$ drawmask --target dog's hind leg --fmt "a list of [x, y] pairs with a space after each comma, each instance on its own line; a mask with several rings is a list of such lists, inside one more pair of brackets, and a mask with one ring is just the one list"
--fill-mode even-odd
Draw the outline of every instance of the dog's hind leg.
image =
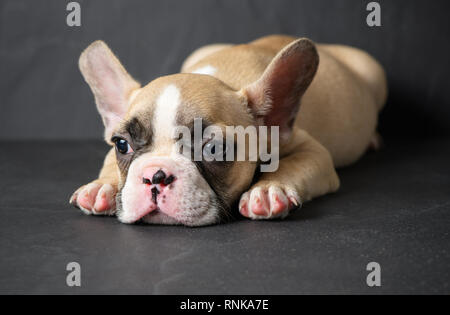
[[321, 45], [322, 49], [325, 50], [345, 65], [367, 84], [373, 95], [378, 111], [382, 109], [386, 101], [388, 91], [386, 75], [384, 69], [378, 61], [367, 53], [359, 49], [342, 45]]

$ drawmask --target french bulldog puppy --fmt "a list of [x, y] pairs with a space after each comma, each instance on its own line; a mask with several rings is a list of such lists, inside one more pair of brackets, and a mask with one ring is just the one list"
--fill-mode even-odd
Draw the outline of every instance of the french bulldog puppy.
[[[387, 86], [384, 70], [374, 58], [359, 49], [338, 45], [315, 44], [308, 39], [277, 35], [272, 35], [241, 45], [216, 44], [200, 48], [188, 57], [182, 66], [181, 73], [158, 78], [143, 87], [131, 77], [105, 43], [101, 41], [93, 42], [80, 56], [79, 67], [94, 96], [105, 127], [105, 141], [112, 146], [97, 179], [78, 189], [69, 201], [88, 215], [116, 215], [123, 224], [137, 222], [199, 226], [217, 223], [230, 217], [237, 208], [242, 216], [252, 219], [284, 218], [289, 212], [312, 198], [336, 191], [339, 187], [339, 180], [334, 168], [348, 165], [359, 159], [370, 146], [378, 147], [380, 139], [376, 131], [377, 117], [386, 100]], [[279, 126], [279, 164], [276, 171], [259, 173], [259, 161], [194, 161], [174, 149], [177, 139], [173, 132], [179, 126], [192, 127], [195, 118], [201, 118], [204, 123], [223, 129], [227, 126]], [[211, 147], [211, 139], [202, 139], [202, 145]], [[223, 146], [214, 149], [227, 151]]]

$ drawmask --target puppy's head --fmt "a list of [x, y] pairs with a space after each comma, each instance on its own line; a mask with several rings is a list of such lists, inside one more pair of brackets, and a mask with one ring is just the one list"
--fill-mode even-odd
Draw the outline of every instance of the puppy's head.
[[[224, 138], [228, 137], [226, 126], [278, 126], [282, 141], [288, 141], [298, 109], [300, 98], [312, 80], [318, 64], [318, 56], [314, 46], [309, 40], [301, 39], [287, 46], [273, 60], [259, 80], [239, 91], [235, 91], [221, 81], [209, 75], [195, 74], [178, 74], [158, 78], [142, 88], [126, 71], [104, 42], [98, 41], [90, 45], [82, 54], [79, 61], [81, 71], [93, 93], [105, 126], [105, 140], [116, 148], [116, 158], [120, 179], [117, 197], [117, 214], [120, 221], [127, 223], [141, 221], [149, 223], [178, 224], [193, 226], [213, 224], [230, 215], [230, 207], [250, 185], [259, 161], [220, 160], [216, 156], [225, 155], [231, 148]], [[201, 131], [211, 126], [216, 132], [197, 135], [195, 121], [201, 120]], [[205, 158], [195, 158], [195, 153]]]

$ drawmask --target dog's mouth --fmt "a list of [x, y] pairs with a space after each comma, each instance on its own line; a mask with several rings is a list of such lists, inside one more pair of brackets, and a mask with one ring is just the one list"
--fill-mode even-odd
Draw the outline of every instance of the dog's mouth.
[[[159, 164], [159, 160], [151, 159], [152, 167], [148, 166], [148, 161], [143, 159], [142, 165], [135, 161], [131, 166], [126, 180], [118, 195], [116, 204], [119, 205], [118, 218], [122, 223], [130, 224], [139, 223], [197, 226], [214, 224], [219, 222], [222, 208], [224, 208], [220, 198], [205, 179], [196, 171], [191, 162], [175, 166], [173, 162], [164, 160]], [[163, 180], [153, 178], [161, 171], [167, 175]]]

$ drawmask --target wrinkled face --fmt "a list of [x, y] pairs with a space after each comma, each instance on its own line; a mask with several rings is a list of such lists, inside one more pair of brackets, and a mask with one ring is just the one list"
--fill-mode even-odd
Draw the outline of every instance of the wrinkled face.
[[[230, 207], [249, 186], [253, 179], [258, 159], [249, 158], [251, 141], [244, 141], [244, 159], [236, 158], [217, 159], [240, 143], [225, 141], [221, 138], [234, 139], [235, 134], [230, 135], [227, 126], [253, 127], [279, 127], [280, 145], [289, 139], [298, 110], [300, 98], [313, 78], [318, 64], [318, 55], [313, 43], [306, 39], [300, 39], [285, 47], [271, 62], [257, 81], [236, 92], [221, 81], [209, 75], [197, 74], [178, 74], [159, 78], [142, 88], [126, 71], [104, 42], [98, 41], [91, 44], [82, 54], [79, 61], [80, 70], [95, 96], [96, 104], [105, 126], [105, 140], [116, 148], [116, 158], [120, 179], [117, 201], [117, 214], [120, 221], [127, 223], [142, 221], [150, 223], [181, 224], [192, 226], [211, 224], [230, 216]], [[258, 128], [258, 154], [265, 141], [273, 143], [272, 132], [270, 138], [261, 137], [262, 133]], [[200, 136], [195, 131], [196, 125], [195, 121], [201, 119]], [[211, 127], [215, 127], [220, 133], [202, 133]], [[232, 151], [239, 155], [239, 148]], [[180, 138], [180, 126], [184, 129]]]
[[226, 137], [225, 126], [234, 125], [248, 126], [253, 123], [253, 119], [246, 109], [246, 99], [213, 77], [204, 75], [186, 74], [180, 74], [158, 79], [134, 93], [133, 99], [126, 117], [112, 134], [112, 140], [116, 147], [116, 156], [121, 178], [117, 200], [119, 220], [125, 223], [132, 223], [140, 220], [150, 223], [197, 225], [211, 224], [229, 216], [230, 206], [250, 184], [257, 164], [249, 161], [222, 161], [208, 159], [208, 154], [228, 151], [226, 141], [221, 145], [216, 136], [212, 137], [201, 134], [200, 148], [204, 158], [198, 161], [193, 160], [194, 150], [193, 145], [188, 145], [184, 148], [188, 153], [180, 151], [181, 134], [176, 133], [180, 126], [186, 127], [192, 136], [191, 140], [194, 144], [194, 119], [201, 119], [203, 127], [216, 127], [223, 130], [223, 137]]

